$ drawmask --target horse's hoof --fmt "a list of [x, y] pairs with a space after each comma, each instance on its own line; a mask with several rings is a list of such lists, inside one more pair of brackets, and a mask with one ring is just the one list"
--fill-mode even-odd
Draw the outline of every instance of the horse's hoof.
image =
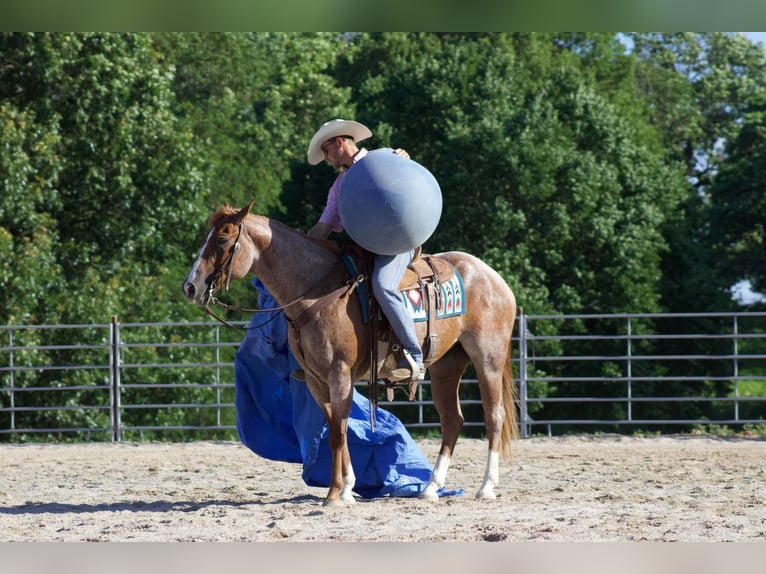
[[323, 507], [336, 508], [341, 508], [346, 507], [352, 505], [356, 503], [356, 499], [352, 496], [341, 496], [340, 498], [334, 499], [326, 499], [323, 503]]
[[496, 499], [496, 495], [494, 491], [490, 489], [482, 489], [476, 493], [476, 499], [487, 500], [492, 500]]
[[433, 501], [438, 500], [439, 496], [437, 491], [434, 489], [426, 487], [420, 494], [419, 492], [418, 498], [422, 500]]

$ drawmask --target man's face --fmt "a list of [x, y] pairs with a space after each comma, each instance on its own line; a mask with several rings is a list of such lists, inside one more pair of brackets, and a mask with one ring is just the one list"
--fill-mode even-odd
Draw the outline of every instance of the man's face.
[[335, 137], [322, 144], [321, 148], [323, 155], [325, 161], [335, 169], [339, 169], [342, 165], [343, 148], [342, 143], [343, 139], [339, 137]]

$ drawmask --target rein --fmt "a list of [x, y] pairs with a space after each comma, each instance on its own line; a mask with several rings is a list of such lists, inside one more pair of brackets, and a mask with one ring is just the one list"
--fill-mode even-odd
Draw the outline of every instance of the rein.
[[[241, 249], [240, 238], [245, 227], [245, 223], [243, 219], [239, 225], [237, 236], [234, 245], [221, 265], [214, 270], [209, 279], [207, 294], [207, 302], [203, 307], [207, 315], [211, 316], [226, 326], [233, 328], [237, 327], [217, 314], [210, 307], [210, 303], [222, 307], [228, 311], [255, 313], [265, 313], [277, 311], [281, 312], [304, 299], [305, 294], [284, 305], [266, 309], [255, 309], [245, 308], [224, 303], [215, 297], [217, 283], [226, 271], [226, 281], [225, 288], [228, 292], [230, 282], [234, 256]], [[300, 339], [299, 333], [302, 326], [317, 313], [332, 301], [342, 297], [353, 290], [365, 280], [361, 274], [346, 281], [344, 285], [319, 299], [302, 313], [296, 320], [288, 320], [296, 332], [296, 339]], [[242, 327], [246, 330], [255, 329], [262, 327], [277, 318], [280, 313], [275, 313], [272, 317], [257, 326]]]
[[[247, 330], [253, 330], [264, 326], [278, 317], [282, 310], [281, 308], [276, 308], [272, 309], [267, 309], [249, 310], [255, 312], [262, 312], [281, 311], [275, 314], [264, 322], [254, 326], [242, 326], [242, 329]], [[206, 304], [204, 307], [206, 314], [212, 317], [224, 325], [231, 328], [237, 328], [237, 326], [223, 318], [214, 311]], [[237, 307], [232, 307], [224, 304], [220, 304], [224, 307], [232, 309], [240, 309]], [[247, 309], [241, 309], [242, 311], [247, 311]]]
[[[237, 327], [217, 314], [210, 308], [209, 303], [219, 306], [229, 311], [256, 313], [266, 313], [279, 311], [280, 313], [275, 313], [272, 317], [260, 324], [255, 326], [243, 326], [242, 328], [246, 330], [255, 329], [262, 327], [275, 319], [282, 312], [289, 307], [303, 299], [303, 295], [284, 305], [265, 309], [257, 309], [245, 308], [224, 303], [211, 294], [209, 289], [208, 303], [203, 307], [207, 315], [211, 316], [226, 326], [233, 328]], [[214, 282], [210, 284], [214, 287]]]
[[[276, 311], [282, 311], [288, 307], [300, 301], [304, 297], [302, 296], [283, 306], [266, 309], [256, 309], [244, 308], [224, 303], [217, 299], [214, 294], [218, 282], [224, 274], [225, 270], [226, 276], [225, 290], [229, 290], [232, 269], [235, 254], [241, 250], [240, 238], [245, 227], [245, 220], [243, 219], [239, 224], [237, 236], [234, 245], [221, 265], [214, 270], [209, 279], [207, 294], [207, 302], [204, 306], [205, 313], [214, 318], [223, 324], [231, 328], [238, 328], [214, 312], [209, 305], [210, 303], [222, 307], [226, 310], [231, 311], [255, 313], [264, 313]], [[267, 324], [280, 314], [276, 313], [271, 318], [257, 326], [251, 327], [243, 327], [245, 330], [258, 328]]]

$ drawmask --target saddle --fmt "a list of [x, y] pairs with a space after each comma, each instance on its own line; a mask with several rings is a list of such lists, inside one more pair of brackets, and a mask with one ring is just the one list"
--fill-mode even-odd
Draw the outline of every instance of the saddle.
[[[379, 374], [388, 356], [393, 356], [397, 362], [403, 358], [403, 350], [395, 338], [389, 323], [381, 311], [377, 301], [369, 289], [365, 289], [364, 284], [370, 284], [370, 277], [375, 255], [350, 241], [341, 248], [333, 242], [319, 240], [319, 244], [337, 254], [351, 277], [345, 285], [324, 296], [291, 322], [296, 339], [300, 344], [300, 327], [305, 324], [321, 309], [339, 297], [343, 297], [355, 290], [359, 294], [363, 318], [370, 328], [370, 346], [369, 393], [371, 423], [374, 429]], [[435, 310], [442, 304], [440, 284], [454, 277], [455, 269], [450, 262], [437, 256], [423, 255], [419, 246], [399, 285], [399, 291], [419, 289], [427, 311], [427, 334], [423, 348], [424, 364], [427, 368], [437, 354], [438, 337], [434, 330]], [[383, 381], [386, 386], [387, 400], [392, 401], [395, 388], [405, 386], [409, 399], [414, 401], [418, 380], [392, 380], [384, 377]]]
[[418, 247], [412, 260], [400, 283], [399, 287], [400, 291], [412, 289], [421, 286], [423, 281], [430, 281], [437, 285], [442, 282], [445, 282], [452, 278], [455, 272], [453, 265], [447, 261], [436, 256], [428, 255], [422, 255], [421, 251], [421, 247]]
[[[438, 339], [433, 323], [436, 315], [435, 309], [442, 304], [440, 284], [449, 280], [455, 275], [455, 269], [451, 263], [437, 256], [422, 254], [422, 250], [419, 246], [399, 285], [400, 292], [417, 288], [428, 309], [427, 333], [423, 347], [424, 363], [426, 367], [432, 362], [437, 351]], [[403, 350], [395, 338], [391, 328], [372, 293], [368, 293], [366, 299], [370, 330], [370, 397], [373, 407], [377, 407], [377, 386], [380, 371], [389, 355], [393, 355], [397, 362], [403, 358]], [[386, 387], [386, 394], [389, 401], [393, 400], [395, 388], [404, 388], [410, 401], [414, 400], [418, 384], [417, 380], [392, 380], [384, 377], [382, 380]], [[369, 272], [372, 268], [374, 255], [356, 247], [349, 252], [359, 267], [365, 269], [365, 276], [369, 278]]]

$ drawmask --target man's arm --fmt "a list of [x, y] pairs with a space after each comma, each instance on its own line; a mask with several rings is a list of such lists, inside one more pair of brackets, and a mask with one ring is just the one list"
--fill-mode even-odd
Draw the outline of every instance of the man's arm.
[[326, 223], [321, 222], [317, 222], [312, 228], [307, 231], [307, 236], [312, 239], [324, 240], [328, 238], [332, 230], [331, 225]]

